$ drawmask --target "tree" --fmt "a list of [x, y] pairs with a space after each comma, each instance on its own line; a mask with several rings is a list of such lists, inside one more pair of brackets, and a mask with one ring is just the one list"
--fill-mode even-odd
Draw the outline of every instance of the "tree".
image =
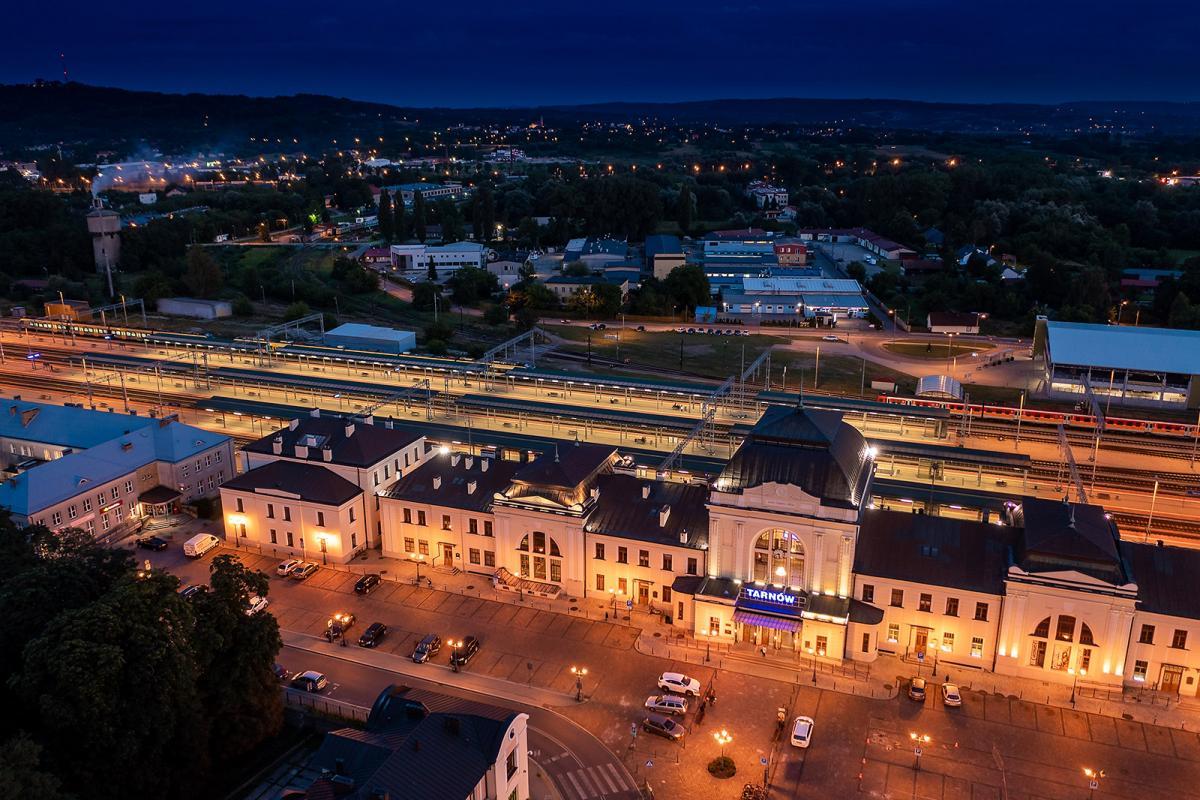
[[283, 321], [292, 321], [301, 318], [310, 314], [311, 310], [308, 304], [303, 301], [299, 301], [289, 305], [285, 310], [283, 316]]
[[222, 273], [220, 267], [212, 257], [206, 248], [194, 246], [188, 250], [186, 261], [186, 269], [184, 277], [184, 282], [192, 293], [201, 298], [212, 298], [218, 293], [222, 285]]
[[419, 190], [413, 191], [413, 219], [412, 224], [415, 237], [423, 244], [426, 240], [426, 208], [423, 193]]
[[200, 701], [208, 716], [209, 730], [208, 751], [216, 763], [222, 763], [248, 751], [261, 742], [277, 734], [283, 722], [283, 709], [273, 665], [282, 644], [276, 619], [272, 614], [247, 615], [245, 611], [252, 596], [265, 597], [269, 591], [269, 578], [261, 572], [252, 572], [230, 554], [214, 558], [210, 568], [210, 590], [196, 597], [193, 602], [197, 623], [192, 639], [197, 657], [199, 676], [197, 687]]
[[583, 277], [591, 275], [591, 268], [585, 263], [581, 261], [575, 261], [566, 265], [563, 270], [564, 276], [579, 277]]
[[472, 218], [478, 220], [478, 225], [482, 232], [482, 236], [477, 235], [477, 241], [490, 241], [496, 238], [496, 205], [494, 193], [490, 184], [484, 183], [480, 188], [476, 196], [476, 208]]
[[685, 235], [689, 233], [693, 223], [694, 203], [694, 199], [689, 185], [685, 182], [681, 187], [677, 200], [676, 207], [676, 219], [681, 230]]
[[406, 209], [402, 194], [399, 190], [394, 197], [392, 206], [393, 226], [393, 234], [396, 241], [402, 242], [408, 239], [408, 220], [406, 216]]
[[386, 188], [381, 190], [378, 208], [379, 230], [386, 242], [391, 242], [394, 236], [394, 224], [391, 198]]
[[465, 240], [465, 228], [461, 212], [456, 203], [448, 199], [444, 198], [437, 202], [437, 215], [442, 228], [442, 241], [447, 243]]
[[485, 311], [483, 317], [483, 321], [487, 324], [495, 326], [506, 325], [509, 321], [509, 311], [506, 305], [502, 301], [489, 306]]
[[427, 269], [427, 279], [432, 282], [438, 280], [438, 275], [435, 262], [434, 257], [430, 254]]
[[702, 267], [694, 263], [673, 268], [663, 282], [663, 288], [673, 303], [689, 310], [711, 302], [710, 285]]
[[26, 733], [22, 732], [0, 746], [0, 797], [17, 798], [24, 800], [69, 800], [69, 795], [63, 792], [60, 778], [43, 770], [41, 764], [42, 747]]
[[460, 305], [475, 306], [482, 300], [490, 297], [499, 290], [499, 284], [496, 276], [486, 270], [475, 267], [463, 267], [458, 270], [448, 279], [447, 284], [451, 291], [453, 300]]
[[1185, 293], [1179, 291], [1172, 302], [1167, 319], [1167, 325], [1172, 328], [1192, 328], [1196, 323], [1196, 312]]
[[419, 311], [430, 311], [434, 309], [435, 305], [435, 297], [440, 295], [440, 289], [436, 284], [427, 281], [416, 284], [413, 289], [412, 296], [412, 304], [414, 308]]
[[865, 266], [859, 261], [855, 260], [848, 265], [846, 269], [847, 275], [861, 284], [865, 284], [867, 277]]

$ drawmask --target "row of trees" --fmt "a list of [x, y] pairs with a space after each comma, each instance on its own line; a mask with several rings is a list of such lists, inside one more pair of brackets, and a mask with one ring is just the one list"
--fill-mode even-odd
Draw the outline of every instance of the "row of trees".
[[8, 623], [0, 627], [0, 697], [7, 712], [0, 719], [0, 795], [28, 800], [65, 800], [69, 798], [212, 797], [210, 782], [218, 769], [277, 733], [282, 723], [281, 697], [272, 667], [282, 643], [274, 616], [244, 614], [249, 596], [268, 594], [267, 576], [250, 572], [231, 556], [214, 559], [209, 590], [187, 599], [179, 595], [179, 580], [162, 571], [138, 572], [130, 551], [100, 547], [82, 530], [53, 533], [41, 526], [19, 529], [7, 515], [0, 519], [0, 612]]

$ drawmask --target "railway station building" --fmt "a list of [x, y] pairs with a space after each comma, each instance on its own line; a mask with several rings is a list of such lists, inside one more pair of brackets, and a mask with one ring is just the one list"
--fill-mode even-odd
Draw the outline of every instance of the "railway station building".
[[179, 513], [183, 504], [217, 496], [220, 485], [236, 473], [231, 438], [179, 422], [175, 415], [158, 418], [95, 411], [90, 409], [12, 399], [0, 411], [0, 449], [4, 462], [3, 481], [0, 485], [0, 506], [9, 510], [18, 525], [43, 524], [53, 530], [80, 528], [103, 540], [116, 540], [139, 528], [146, 518]]
[[1093, 394], [1104, 403], [1183, 410], [1200, 408], [1200, 331], [1060, 322], [1038, 318], [1034, 338], [1034, 357], [1041, 360], [1043, 368], [1041, 394], [1054, 399], [1085, 400], [1089, 384]]
[[490, 576], [497, 588], [539, 596], [602, 599], [616, 615], [633, 606], [656, 612], [683, 634], [740, 648], [799, 654], [833, 662], [874, 662], [882, 653], [901, 658], [914, 672], [941, 664], [1120, 691], [1122, 685], [1195, 696], [1200, 683], [1200, 654], [1192, 647], [1200, 634], [1200, 603], [1188, 587], [1200, 581], [1200, 552], [1123, 541], [1101, 507], [1030, 498], [1012, 503], [995, 523], [976, 522], [870, 507], [875, 451], [836, 411], [776, 406], [755, 424], [712, 484], [665, 481], [643, 473], [609, 445], [565, 444], [526, 463], [439, 452], [383, 493], [384, 555], [425, 560]]

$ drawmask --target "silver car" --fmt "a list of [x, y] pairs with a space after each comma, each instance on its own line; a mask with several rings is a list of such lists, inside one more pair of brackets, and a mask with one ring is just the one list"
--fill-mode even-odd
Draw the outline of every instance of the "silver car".
[[645, 702], [644, 707], [650, 711], [656, 712], [664, 714], [683, 715], [687, 713], [688, 709], [688, 701], [684, 698], [672, 695], [665, 694], [663, 695], [653, 695], [647, 698]]

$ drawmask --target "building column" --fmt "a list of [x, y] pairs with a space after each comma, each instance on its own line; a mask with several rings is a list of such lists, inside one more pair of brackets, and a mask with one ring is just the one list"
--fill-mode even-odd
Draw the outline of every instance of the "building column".
[[1101, 645], [1103, 654], [1102, 669], [1103, 674], [1115, 674], [1119, 675], [1123, 674], [1124, 651], [1127, 646], [1128, 642], [1118, 644], [1120, 610], [1116, 607], [1109, 607], [1104, 633], [1104, 639]]
[[720, 528], [718, 520], [715, 516], [710, 516], [708, 537], [707, 564], [706, 571], [708, 576], [712, 577], [716, 577], [720, 575], [720, 569], [721, 559], [719, 554], [721, 545]]
[[1021, 634], [1027, 595], [1019, 594], [1013, 598], [1015, 602], [1009, 604], [1012, 610], [1005, 617], [1002, 621], [999, 645], [1001, 649], [1001, 655], [1007, 657], [1015, 659], [1019, 657]]
[[839, 554], [839, 560], [838, 583], [837, 592], [839, 597], [848, 597], [851, 592], [851, 560], [852, 541], [850, 536], [847, 535], [842, 537], [841, 547]]
[[809, 592], [818, 593], [823, 592], [822, 579], [823, 571], [824, 549], [824, 536], [821, 532], [816, 532], [812, 573], [812, 578], [808, 587]]

